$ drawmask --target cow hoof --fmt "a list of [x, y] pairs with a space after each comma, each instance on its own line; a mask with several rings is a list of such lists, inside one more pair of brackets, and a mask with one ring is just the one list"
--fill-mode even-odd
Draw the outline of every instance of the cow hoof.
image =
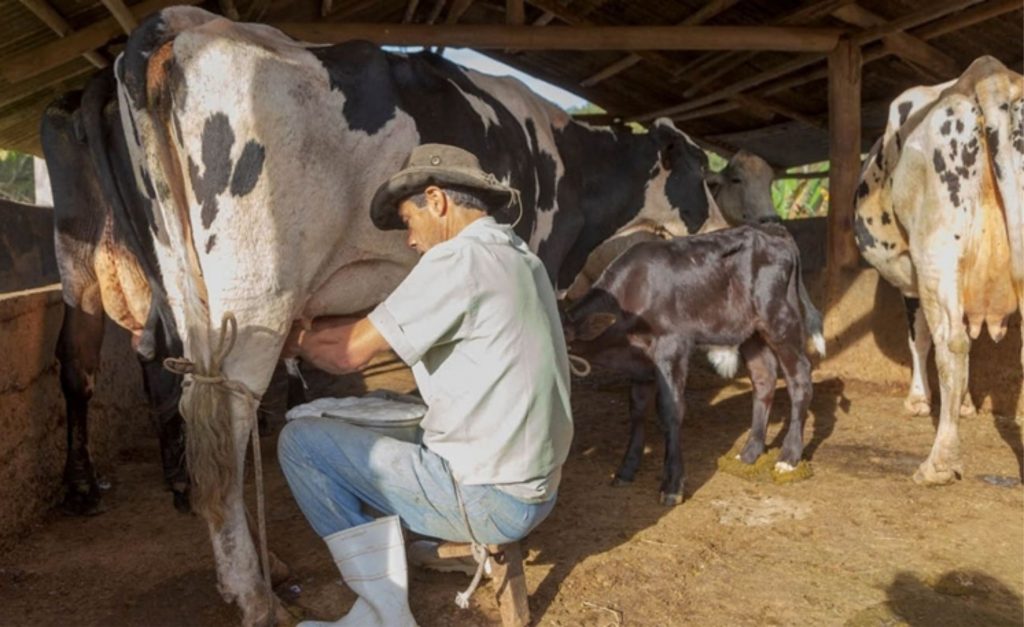
[[789, 463], [782, 461], [780, 461], [775, 464], [774, 468], [776, 472], [781, 473], [785, 473], [792, 472], [797, 467]]
[[677, 493], [674, 494], [662, 492], [660, 494], [660, 504], [667, 506], [675, 506], [681, 504], [683, 501], [683, 493]]
[[975, 416], [977, 412], [976, 408], [970, 398], [965, 396], [960, 408], [959, 415], [962, 417], [968, 417]]
[[83, 491], [73, 488], [69, 489], [61, 505], [61, 510], [68, 515], [77, 516], [91, 516], [103, 513], [105, 509], [102, 504], [98, 488], [94, 486], [87, 491]]
[[616, 475], [612, 480], [610, 484], [613, 487], [623, 487], [631, 485], [634, 481], [631, 479], [627, 479]]
[[914, 482], [919, 485], [930, 486], [936, 486], [947, 485], [958, 479], [962, 478], [962, 469], [959, 463], [955, 464], [951, 464], [942, 468], [937, 467], [931, 460], [926, 460], [919, 467], [913, 476]]
[[930, 402], [922, 397], [916, 396], [914, 397], [908, 397], [904, 402], [904, 408], [911, 416], [929, 416], [931, 412]]
[[737, 455], [737, 459], [747, 465], [755, 463], [760, 456], [764, 453], [764, 447], [763, 443], [758, 445], [749, 445], [744, 448], [741, 454]]

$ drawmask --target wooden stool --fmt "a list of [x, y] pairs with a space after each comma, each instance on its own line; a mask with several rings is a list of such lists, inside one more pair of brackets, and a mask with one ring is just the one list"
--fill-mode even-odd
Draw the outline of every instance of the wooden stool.
[[[491, 580], [499, 608], [503, 627], [526, 627], [530, 621], [527, 590], [521, 550], [519, 542], [486, 546], [491, 557]], [[467, 543], [453, 543], [448, 542], [439, 544], [436, 555], [440, 558], [472, 557], [472, 546]]]

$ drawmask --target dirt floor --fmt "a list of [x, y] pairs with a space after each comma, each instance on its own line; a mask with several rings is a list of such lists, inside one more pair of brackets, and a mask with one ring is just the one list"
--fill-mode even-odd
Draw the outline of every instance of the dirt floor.
[[[902, 414], [902, 388], [887, 389], [818, 377], [806, 438], [814, 475], [808, 480], [787, 486], [753, 483], [717, 470], [716, 459], [744, 441], [752, 400], [747, 382], [697, 381], [683, 427], [687, 501], [672, 509], [657, 504], [662, 444], [659, 430], [652, 426], [647, 458], [633, 486], [614, 488], [608, 483], [626, 444], [627, 385], [609, 374], [573, 382], [577, 433], [554, 513], [525, 541], [531, 612], [539, 625], [1021, 625], [1024, 621], [1024, 493], [1019, 482], [1024, 454], [1019, 424], [1012, 418], [984, 414], [961, 421], [966, 477], [945, 488], [918, 488], [909, 478], [932, 444], [934, 421]], [[162, 491], [155, 441], [144, 441], [101, 472], [110, 483], [104, 514], [89, 518], [69, 518], [55, 512], [0, 556], [0, 626], [217, 626], [237, 624], [238, 614], [217, 595], [211, 551], [200, 519], [173, 511], [169, 493]], [[263, 448], [268, 486], [270, 547], [292, 567], [292, 578], [277, 590], [296, 614], [331, 619], [343, 613], [354, 598], [340, 582], [326, 551], [294, 504], [274, 459], [275, 437], [264, 437]], [[497, 608], [486, 588], [475, 596], [471, 609], [460, 612], [451, 602], [468, 578], [411, 571], [411, 607], [421, 625], [496, 625]], [[407, 391], [412, 384], [405, 370], [379, 374], [369, 384]], [[789, 406], [784, 388], [777, 395], [770, 438], [778, 435]]]

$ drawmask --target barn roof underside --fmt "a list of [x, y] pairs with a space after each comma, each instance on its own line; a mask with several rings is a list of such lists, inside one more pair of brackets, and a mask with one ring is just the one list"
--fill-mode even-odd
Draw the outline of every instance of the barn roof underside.
[[[991, 54], [1019, 73], [1024, 55], [1022, 0], [678, 0], [338, 0], [234, 0], [203, 3], [206, 9], [222, 13], [234, 7], [243, 16], [261, 12], [258, 21], [269, 23], [361, 23], [369, 30], [397, 24], [478, 25], [522, 24], [544, 29], [666, 25], [822, 27], [863, 42], [862, 101], [863, 150], [867, 150], [884, 125], [888, 104], [907, 87], [946, 81], [956, 76], [980, 55]], [[666, 110], [681, 129], [725, 155], [744, 147], [780, 168], [828, 159], [828, 124], [827, 53], [724, 50], [701, 51], [559, 50], [513, 50], [497, 48], [481, 51], [509, 65], [575, 93], [609, 111], [609, 118], [593, 118], [601, 124], [613, 119], [645, 121]], [[0, 147], [39, 154], [38, 125], [43, 108], [64, 91], [81, 87], [97, 67], [112, 61], [125, 42], [125, 25], [153, 8], [172, 4], [167, 0], [0, 0]]]

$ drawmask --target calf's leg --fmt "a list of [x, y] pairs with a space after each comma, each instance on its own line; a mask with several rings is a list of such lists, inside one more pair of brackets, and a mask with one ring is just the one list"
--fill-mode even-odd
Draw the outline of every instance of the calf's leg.
[[677, 505], [683, 501], [684, 468], [681, 450], [681, 426], [685, 409], [684, 393], [685, 389], [689, 356], [692, 347], [689, 343], [663, 341], [655, 348], [655, 363], [657, 371], [657, 399], [659, 415], [665, 431], [665, 445], [664, 476], [660, 492], [660, 502], [665, 505]]
[[751, 430], [747, 441], [739, 457], [744, 463], [752, 464], [765, 452], [766, 429], [775, 393], [777, 378], [777, 359], [760, 335], [756, 334], [741, 345], [740, 350], [749, 368], [753, 389], [753, 413]]
[[617, 486], [626, 485], [633, 482], [642, 457], [645, 437], [645, 420], [651, 399], [655, 392], [655, 386], [653, 382], [647, 381], [633, 381], [630, 393], [630, 440], [623, 460], [613, 479], [612, 485]]
[[787, 384], [787, 389], [791, 403], [791, 414], [789, 426], [775, 470], [785, 472], [793, 470], [801, 460], [803, 449], [803, 427], [813, 393], [813, 387], [811, 377], [811, 364], [804, 350], [802, 335], [798, 335], [799, 340], [780, 345], [776, 349], [776, 355], [782, 367]]

